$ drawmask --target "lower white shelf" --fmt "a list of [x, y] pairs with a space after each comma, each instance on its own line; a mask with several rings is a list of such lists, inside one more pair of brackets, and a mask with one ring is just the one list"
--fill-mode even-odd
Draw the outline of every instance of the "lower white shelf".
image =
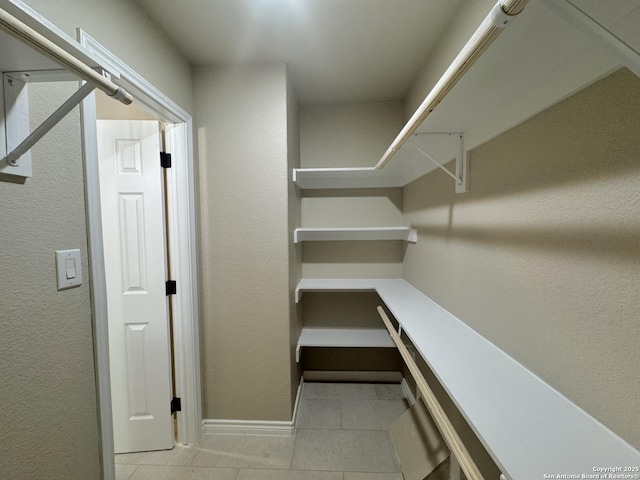
[[396, 348], [389, 334], [386, 329], [355, 329], [333, 328], [303, 328], [297, 344], [296, 353], [296, 361], [300, 362], [300, 354], [302, 347], [346, 347], [351, 348], [370, 347], [385, 347]]
[[[640, 466], [640, 452], [615, 434], [533, 373], [403, 279], [361, 279], [301, 279], [296, 290], [296, 300], [299, 301], [304, 292], [346, 292], [375, 291], [420, 355], [435, 374], [446, 391], [507, 479], [540, 479], [550, 472], [569, 473], [588, 478], [596, 466]], [[339, 329], [335, 337], [343, 336], [344, 343], [350, 334], [362, 346], [379, 346], [365, 343], [363, 330], [351, 330], [348, 335]], [[317, 346], [343, 346], [329, 344], [332, 335], [326, 335], [330, 338]], [[305, 340], [301, 334], [298, 350]], [[387, 335], [384, 341], [392, 341]]]
[[398, 240], [416, 243], [417, 239], [417, 230], [409, 227], [337, 227], [335, 228], [297, 228], [294, 232], [294, 243], [299, 243], [305, 241], [327, 241], [380, 240]]

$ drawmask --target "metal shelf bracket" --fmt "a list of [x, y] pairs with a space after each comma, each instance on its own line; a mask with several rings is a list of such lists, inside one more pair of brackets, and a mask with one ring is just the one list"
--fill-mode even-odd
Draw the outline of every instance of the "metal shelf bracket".
[[[0, 173], [25, 177], [31, 177], [31, 163], [29, 150], [88, 95], [96, 88], [93, 84], [85, 83], [31, 133], [29, 133], [29, 108], [26, 84], [30, 82], [43, 82], [68, 81], [77, 78], [67, 72], [58, 70], [46, 72], [19, 72], [3, 73], [4, 123], [4, 140], [6, 148], [6, 153], [0, 161]], [[106, 76], [106, 72], [101, 73]]]
[[413, 135], [456, 135], [459, 139], [459, 150], [456, 156], [456, 169], [455, 173], [452, 172], [435, 159], [426, 151], [411, 140], [407, 141], [426, 158], [436, 165], [437, 167], [443, 171], [455, 181], [455, 193], [463, 193], [468, 192], [468, 158], [467, 153], [464, 147], [464, 134], [459, 132], [421, 132]]

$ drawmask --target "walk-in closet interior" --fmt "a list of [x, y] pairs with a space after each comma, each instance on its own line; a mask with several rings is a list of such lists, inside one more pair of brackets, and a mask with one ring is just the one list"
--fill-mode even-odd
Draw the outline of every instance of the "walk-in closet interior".
[[0, 403], [5, 406], [0, 437], [0, 478], [21, 480], [268, 479], [363, 480], [526, 480], [572, 478], [639, 479], [640, 459], [640, 0], [111, 0], [0, 0], [0, 205]]

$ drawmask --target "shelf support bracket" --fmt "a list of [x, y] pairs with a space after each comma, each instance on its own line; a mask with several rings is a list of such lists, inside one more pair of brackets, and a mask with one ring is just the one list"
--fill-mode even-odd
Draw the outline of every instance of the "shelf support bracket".
[[[96, 88], [94, 84], [85, 83], [67, 100], [56, 110], [38, 127], [32, 132], [17, 146], [1, 160], [11, 166], [15, 167], [19, 165], [19, 159], [27, 152], [63, 118], [72, 110], [87, 96]], [[4, 74], [4, 84], [11, 88], [18, 82], [22, 82], [19, 75], [14, 76], [9, 74]], [[7, 137], [7, 149], [11, 148], [9, 139]], [[10, 106], [6, 105], [4, 110], [8, 110]], [[5, 89], [5, 99], [7, 96]]]
[[469, 191], [469, 162], [468, 153], [464, 145], [464, 135], [462, 132], [459, 136], [459, 152], [456, 158], [456, 180], [455, 193], [465, 193]]
[[411, 140], [407, 141], [426, 158], [435, 164], [439, 168], [452, 178], [457, 181], [456, 175], [449, 170], [432, 157], [432, 156], [416, 144]]
[[443, 171], [455, 181], [455, 193], [464, 193], [468, 191], [468, 160], [467, 153], [464, 147], [464, 142], [463, 133], [453, 132], [434, 133], [430, 132], [422, 132], [419, 134], [432, 134], [436, 135], [443, 134], [449, 135], [456, 134], [459, 138], [459, 151], [456, 157], [456, 173], [452, 172], [435, 159], [427, 152], [410, 139], [406, 142], [410, 144], [426, 158], [436, 165], [440, 169]]

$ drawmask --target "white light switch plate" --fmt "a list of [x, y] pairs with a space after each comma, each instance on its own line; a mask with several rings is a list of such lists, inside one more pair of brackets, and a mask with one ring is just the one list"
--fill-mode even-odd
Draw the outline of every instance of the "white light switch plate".
[[82, 269], [80, 253], [80, 249], [75, 249], [71, 250], [56, 251], [56, 257], [57, 279], [58, 290], [62, 290], [81, 285], [82, 283]]

